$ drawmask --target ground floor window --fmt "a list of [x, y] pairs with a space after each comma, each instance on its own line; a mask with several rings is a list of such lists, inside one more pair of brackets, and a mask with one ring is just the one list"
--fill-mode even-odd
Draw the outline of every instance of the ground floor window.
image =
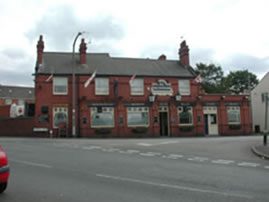
[[148, 107], [128, 107], [127, 110], [127, 118], [128, 126], [131, 127], [143, 126], [144, 127], [149, 125], [149, 111]]
[[53, 126], [54, 128], [58, 128], [60, 124], [67, 124], [68, 122], [68, 108], [66, 107], [53, 107]]
[[114, 127], [114, 108], [112, 107], [106, 107], [98, 106], [96, 107], [91, 107], [91, 127], [95, 128], [99, 127]]
[[233, 106], [231, 107], [227, 107], [228, 120], [228, 124], [240, 124], [240, 107], [238, 106]]
[[178, 107], [178, 108], [179, 124], [182, 125], [192, 125], [193, 123], [193, 110], [191, 106], [182, 106]]

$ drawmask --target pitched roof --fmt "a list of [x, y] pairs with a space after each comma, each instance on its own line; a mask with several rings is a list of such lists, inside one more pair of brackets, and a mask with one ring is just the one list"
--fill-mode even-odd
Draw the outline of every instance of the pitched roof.
[[20, 99], [33, 100], [34, 98], [35, 92], [33, 87], [28, 87], [10, 86], [6, 86], [0, 85], [0, 98]]
[[[109, 54], [103, 53], [87, 53], [87, 64], [83, 65], [79, 64], [79, 54], [75, 54], [76, 61], [75, 74], [90, 74], [97, 70], [97, 75], [110, 75], [129, 76], [135, 74], [138, 76], [156, 76], [179, 77], [194, 77], [195, 73], [191, 67], [184, 67], [179, 61], [173, 60], [160, 60], [146, 59], [128, 58], [124, 58], [110, 57]], [[72, 59], [72, 53], [47, 52], [43, 52], [43, 64], [39, 68], [38, 74], [71, 74], [73, 66]]]

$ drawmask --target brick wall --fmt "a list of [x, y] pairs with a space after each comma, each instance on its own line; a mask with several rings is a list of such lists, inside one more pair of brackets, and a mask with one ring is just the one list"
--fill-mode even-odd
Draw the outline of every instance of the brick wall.
[[0, 119], [0, 136], [14, 136], [18, 137], [19, 136], [24, 137], [28, 137], [33, 136], [33, 132], [32, 132], [34, 124], [34, 117], [29, 118], [29, 117], [21, 117], [17, 118], [10, 118]]

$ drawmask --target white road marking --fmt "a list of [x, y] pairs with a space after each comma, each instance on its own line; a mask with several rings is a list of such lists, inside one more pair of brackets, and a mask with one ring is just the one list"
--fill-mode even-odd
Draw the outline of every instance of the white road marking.
[[250, 199], [253, 199], [253, 197], [249, 195], [238, 194], [227, 192], [203, 189], [196, 188], [184, 186], [175, 185], [171, 184], [158, 183], [149, 181], [142, 180], [130, 178], [121, 177], [117, 176], [113, 176], [102, 174], [96, 174], [97, 178], [98, 177], [115, 180], [119, 181], [136, 183], [141, 184], [160, 187], [171, 189], [182, 190], [186, 191], [203, 193], [208, 194], [222, 195], [223, 196], [234, 197]]
[[127, 150], [127, 152], [131, 154], [138, 153], [141, 151], [137, 150]]
[[87, 150], [99, 149], [103, 149], [99, 146], [83, 146], [82, 149]]
[[117, 151], [122, 154], [133, 154], [127, 151], [121, 150]]
[[50, 165], [38, 163], [34, 162], [26, 161], [19, 160], [11, 159], [9, 161], [17, 163], [19, 163], [27, 165], [39, 167], [46, 168], [52, 168], [52, 166]]
[[230, 160], [219, 159], [217, 160], [213, 160], [210, 162], [217, 164], [227, 164], [225, 165], [230, 164], [236, 162], [232, 160]]
[[106, 152], [116, 152], [121, 150], [117, 148], [108, 148], [110, 149], [106, 149]]
[[269, 169], [269, 166], [264, 166], [265, 169]]
[[159, 145], [172, 144], [178, 143], [178, 141], [166, 141], [164, 142], [160, 142], [159, 144], [155, 144], [155, 145]]
[[150, 152], [146, 152], [148, 153], [138, 153], [142, 156], [146, 156], [150, 157], [158, 155], [160, 155], [160, 153]]
[[246, 162], [242, 162], [237, 164], [238, 166], [251, 167], [256, 167], [261, 165], [257, 163]]
[[175, 159], [183, 158], [183, 155], [177, 154], [169, 154], [169, 155], [164, 157], [164, 158]]
[[193, 158], [188, 158], [187, 160], [191, 161], [195, 161], [202, 162], [210, 160], [206, 157], [191, 157]]
[[146, 143], [141, 142], [143, 143], [139, 143], [136, 145], [143, 146], [147, 146], [145, 147], [154, 146], [163, 145], [170, 144], [174, 144], [179, 142], [177, 141], [165, 141], [163, 142], [158, 143], [154, 144]]
[[152, 144], [146, 143], [139, 143], [136, 145], [143, 146], [147, 146], [145, 147], [152, 146]]

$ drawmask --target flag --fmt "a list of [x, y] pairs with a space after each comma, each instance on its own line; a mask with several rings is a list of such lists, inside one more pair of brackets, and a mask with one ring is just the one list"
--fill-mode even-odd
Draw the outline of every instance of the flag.
[[132, 86], [134, 80], [136, 76], [136, 74], [134, 74], [129, 81], [130, 86]]
[[95, 77], [96, 75], [96, 69], [91, 76], [84, 84], [85, 89], [87, 86], [88, 88], [88, 86]]
[[195, 78], [195, 82], [197, 83], [201, 83], [202, 82], [202, 78], [200, 74]]
[[46, 80], [46, 82], [48, 82], [53, 78], [53, 74], [51, 74]]

